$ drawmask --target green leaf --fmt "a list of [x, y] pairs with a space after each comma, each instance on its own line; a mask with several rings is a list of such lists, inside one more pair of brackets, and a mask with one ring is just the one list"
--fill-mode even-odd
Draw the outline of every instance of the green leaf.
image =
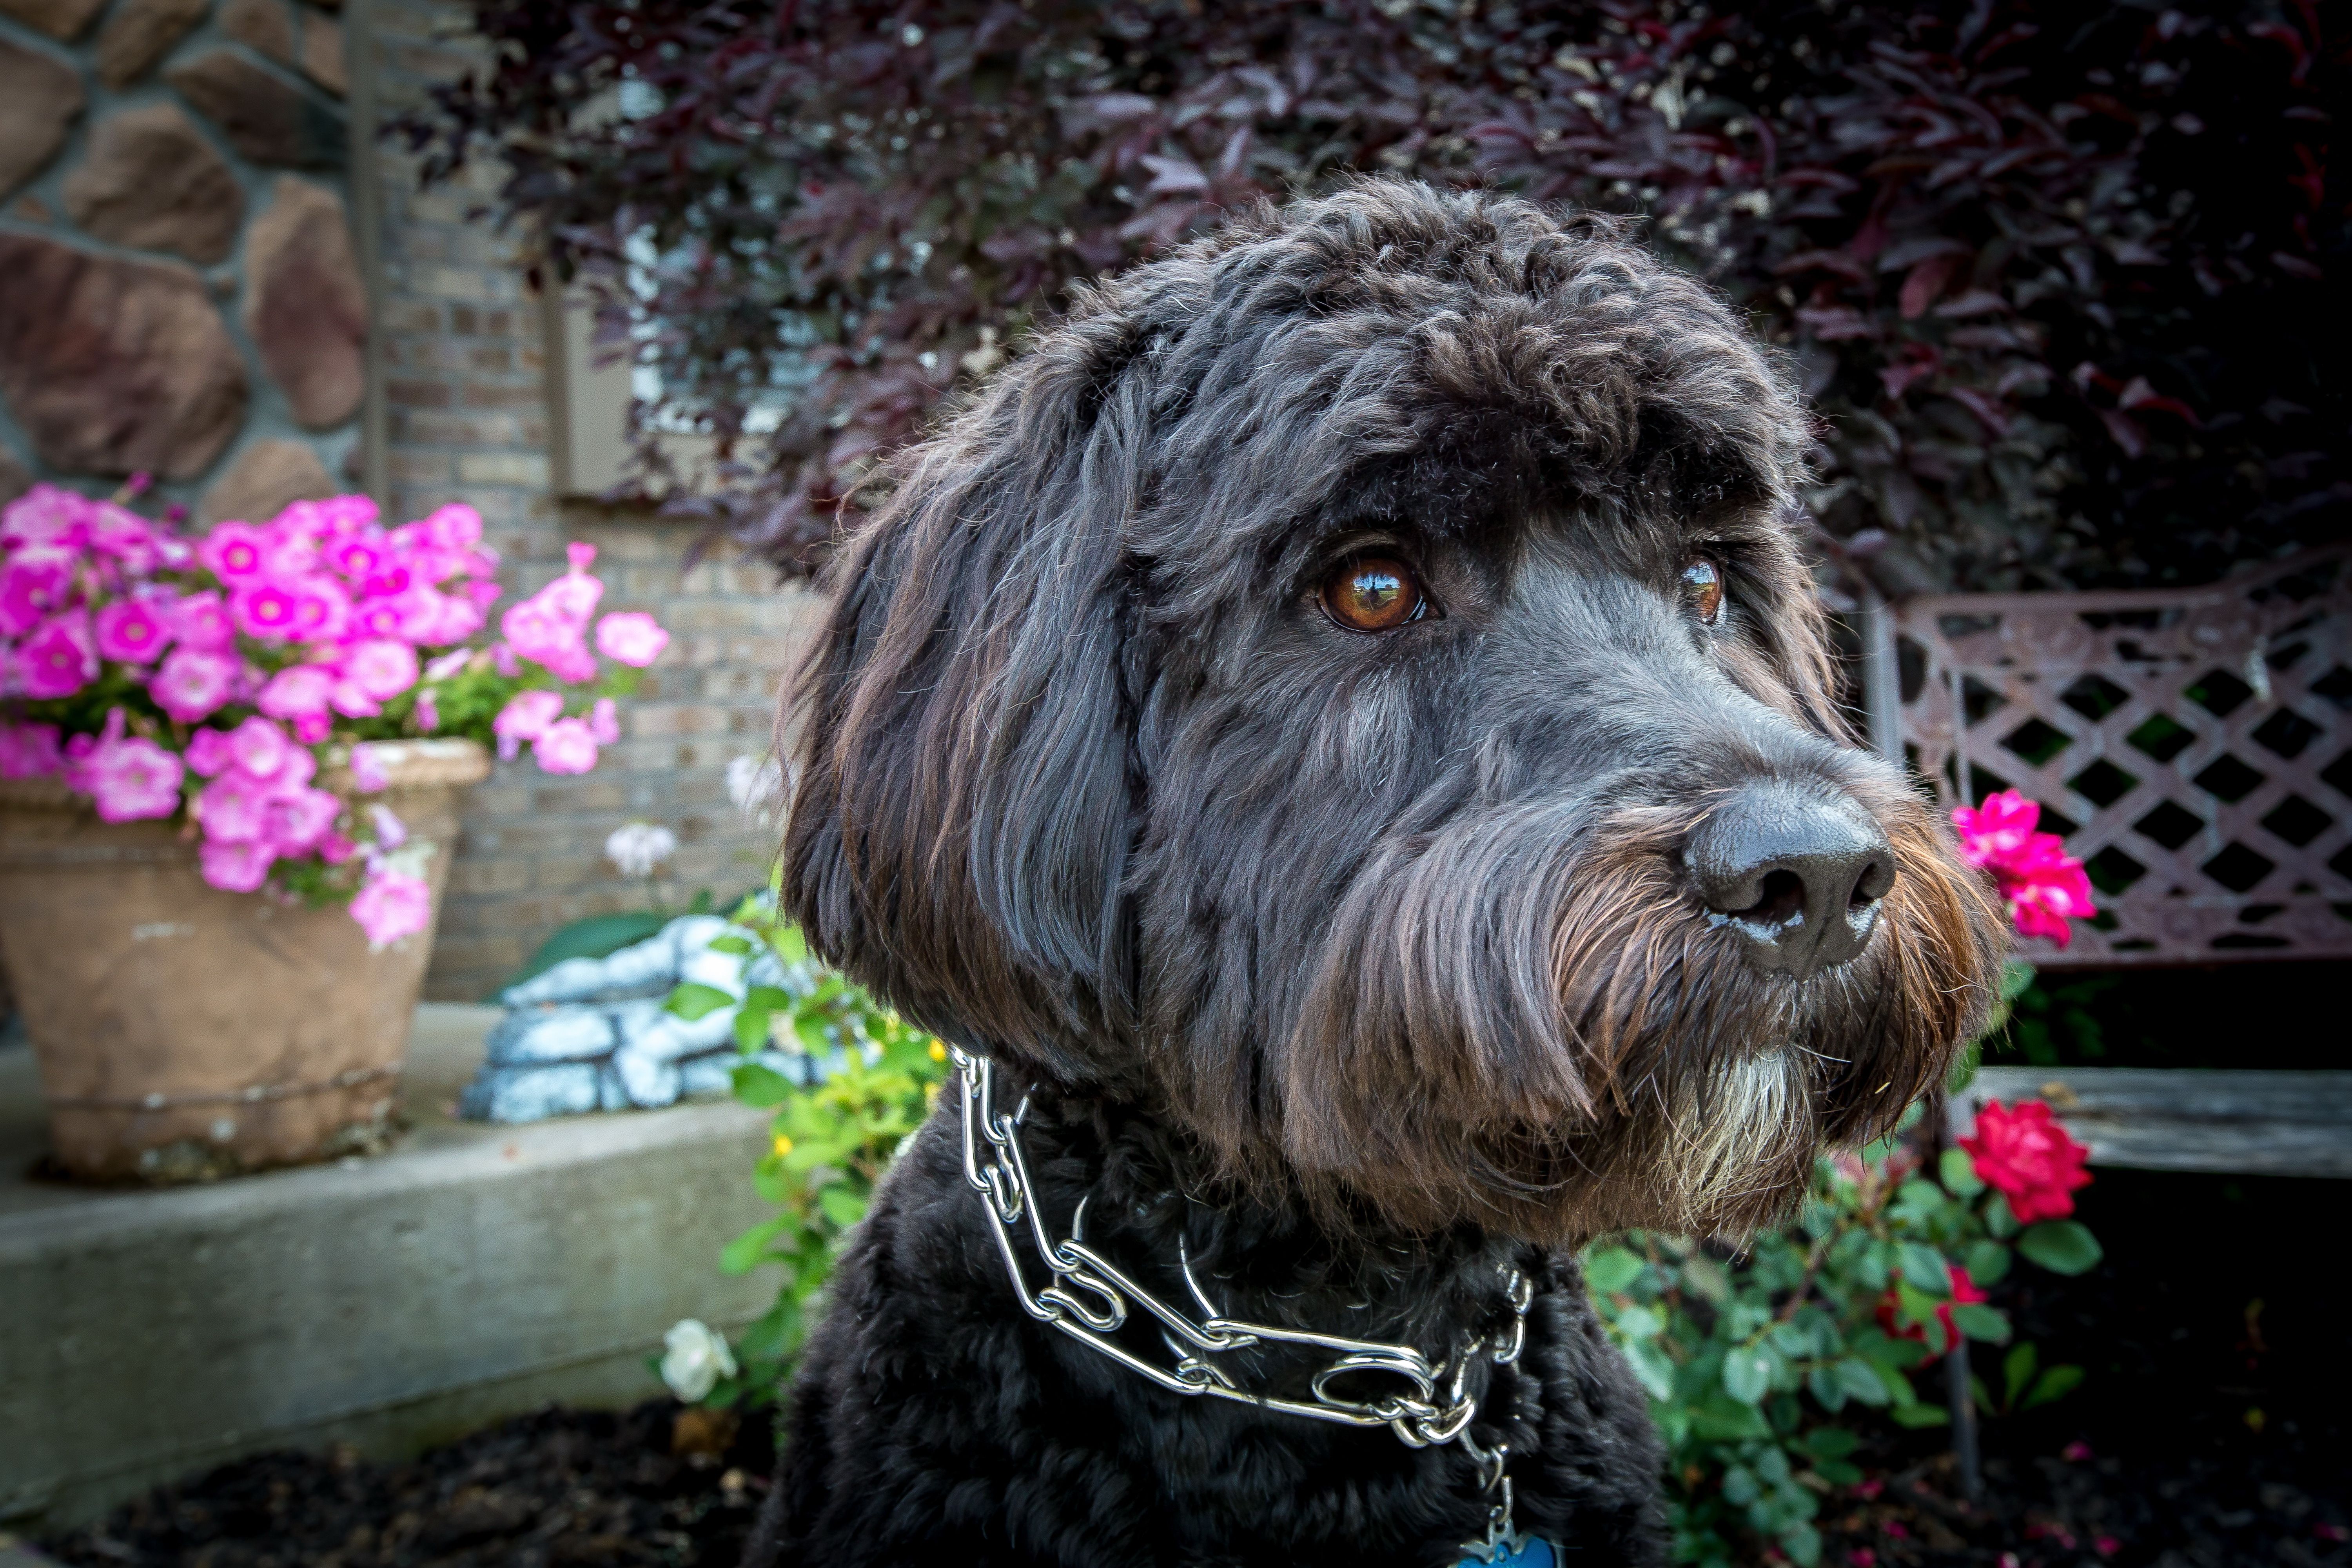
[[753, 985], [749, 988], [743, 1000], [746, 1006], [772, 1012], [792, 1010], [795, 1000], [792, 994], [780, 988], [768, 985]]
[[709, 951], [738, 955], [749, 955], [753, 950], [751, 940], [741, 936], [728, 934], [716, 938], [707, 944]]
[[1816, 1568], [1822, 1557], [1822, 1539], [1817, 1530], [1809, 1523], [1800, 1521], [1782, 1530], [1779, 1535], [1780, 1543], [1790, 1558], [1801, 1568]]
[[863, 1218], [867, 1207], [867, 1198], [841, 1186], [827, 1186], [819, 1193], [819, 1205], [827, 1219], [845, 1229], [855, 1225]]
[[1769, 1391], [1776, 1358], [1760, 1346], [1738, 1346], [1730, 1351], [1725, 1358], [1722, 1374], [1725, 1389], [1736, 1399], [1748, 1405], [1758, 1405]]
[[1984, 1202], [1983, 1215], [1987, 1230], [1996, 1239], [2006, 1239], [2016, 1234], [2019, 1226], [2003, 1194], [1995, 1192]]
[[1652, 1338], [1663, 1331], [1665, 1326], [1665, 1320], [1652, 1308], [1639, 1304], [1630, 1304], [1613, 1316], [1613, 1325], [1620, 1335], [1628, 1340], [1644, 1340]]
[[1611, 1247], [1599, 1249], [1588, 1255], [1584, 1263], [1587, 1284], [1591, 1290], [1604, 1295], [1621, 1292], [1628, 1289], [1639, 1277], [1645, 1265], [1642, 1258], [1624, 1247]]
[[1850, 1429], [1832, 1426], [1824, 1426], [1813, 1429], [1805, 1435], [1801, 1445], [1807, 1452], [1819, 1458], [1841, 1458], [1853, 1452], [1860, 1445], [1860, 1437]]
[[1867, 1405], [1882, 1406], [1889, 1405], [1895, 1384], [1887, 1380], [1902, 1381], [1899, 1373], [1891, 1373], [1858, 1357], [1846, 1357], [1834, 1363], [1829, 1370], [1846, 1396]]
[[1948, 1411], [1942, 1406], [1914, 1402], [1908, 1405], [1895, 1405], [1888, 1413], [1898, 1424], [1910, 1427], [1930, 1427], [1948, 1425], [1950, 1418]]
[[727, 1244], [721, 1254], [720, 1268], [726, 1274], [738, 1275], [750, 1271], [763, 1261], [770, 1243], [782, 1230], [792, 1223], [789, 1215], [779, 1215], [753, 1226]]
[[2003, 1408], [2013, 1406], [2033, 1376], [2038, 1364], [2038, 1349], [2034, 1342], [2027, 1341], [2017, 1344], [2004, 1359], [2002, 1363], [2005, 1390], [2002, 1404]]
[[792, 1096], [797, 1087], [781, 1074], [759, 1063], [741, 1063], [732, 1069], [733, 1094], [738, 1100], [753, 1107], [767, 1108], [781, 1104]]
[[766, 939], [781, 962], [789, 966], [807, 959], [808, 952], [804, 937], [797, 926], [779, 925], [770, 931]]
[[1669, 1399], [1673, 1396], [1675, 1369], [1673, 1362], [1654, 1341], [1638, 1341], [1622, 1346], [1622, 1352], [1637, 1380], [1653, 1397], [1662, 1401]]
[[1712, 1258], [1700, 1254], [1692, 1257], [1682, 1266], [1681, 1276], [1685, 1286], [1705, 1300], [1719, 1308], [1727, 1304], [1732, 1297], [1731, 1281], [1723, 1266]]
[[2005, 1278], [2011, 1268], [2010, 1249], [1996, 1241], [1985, 1240], [1972, 1244], [1966, 1252], [1963, 1264], [1974, 1282], [1980, 1286], [1989, 1286]]
[[1966, 1150], [1955, 1147], [1944, 1150], [1939, 1161], [1939, 1174], [1943, 1186], [1955, 1196], [1965, 1199], [1971, 1198], [1984, 1191], [1985, 1184], [1977, 1173], [1973, 1160]]
[[772, 1014], [766, 1008], [757, 1008], [747, 1005], [739, 1011], [733, 1022], [732, 1032], [739, 1048], [744, 1054], [755, 1054], [768, 1044]]
[[1850, 1486], [1864, 1480], [1864, 1473], [1860, 1468], [1843, 1460], [1825, 1459], [1815, 1462], [1814, 1469], [1823, 1479], [1836, 1486]]
[[1816, 1365], [1808, 1373], [1807, 1385], [1814, 1399], [1825, 1410], [1832, 1414], [1842, 1411], [1851, 1395], [1832, 1365]]
[[698, 1020], [720, 1008], [735, 1005], [737, 999], [726, 991], [699, 983], [685, 982], [675, 988], [666, 1005], [667, 1011], [690, 1022]]
[[2021, 1408], [2029, 1409], [2056, 1400], [2070, 1392], [2083, 1382], [2085, 1375], [2084, 1369], [2077, 1365], [2062, 1363], [2051, 1367], [2042, 1373]]
[[1972, 1303], [1953, 1306], [1952, 1312], [1954, 1324], [1967, 1339], [1995, 1344], [2007, 1343], [2011, 1336], [2011, 1327], [2004, 1314], [1987, 1305]]
[[2083, 1274], [2097, 1265], [2103, 1256], [2102, 1248], [2087, 1228], [2074, 1220], [2058, 1220], [2042, 1222], [2026, 1229], [2018, 1238], [2018, 1249], [2030, 1260], [2053, 1272], [2070, 1276]]
[[1950, 1294], [1949, 1265], [1939, 1251], [1922, 1243], [1907, 1242], [1900, 1246], [1898, 1255], [1905, 1281], [1923, 1295], [1940, 1300]]

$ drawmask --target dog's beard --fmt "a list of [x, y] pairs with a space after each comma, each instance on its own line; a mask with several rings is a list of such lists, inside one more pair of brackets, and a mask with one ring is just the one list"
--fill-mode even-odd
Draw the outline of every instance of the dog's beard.
[[1786, 1201], [1792, 1168], [1800, 1170], [1819, 1140], [1808, 1073], [1798, 1052], [1777, 1047], [1718, 1063], [1671, 1095], [1657, 1178], [1664, 1207], [1679, 1229], [1704, 1233], [1743, 1227]]

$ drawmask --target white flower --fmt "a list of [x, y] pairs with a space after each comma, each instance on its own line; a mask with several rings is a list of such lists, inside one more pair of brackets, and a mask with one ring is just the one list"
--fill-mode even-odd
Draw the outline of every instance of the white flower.
[[665, 1336], [665, 1353], [658, 1367], [663, 1380], [678, 1400], [691, 1404], [704, 1399], [722, 1376], [734, 1376], [739, 1367], [724, 1337], [700, 1321], [689, 1318], [677, 1322]]
[[764, 826], [772, 824], [782, 805], [783, 782], [782, 771], [775, 759], [739, 756], [727, 763], [726, 784], [729, 796], [739, 811], [753, 825]]
[[625, 877], [648, 878], [676, 852], [679, 844], [674, 833], [663, 826], [636, 820], [624, 825], [609, 835], [604, 846], [604, 855]]

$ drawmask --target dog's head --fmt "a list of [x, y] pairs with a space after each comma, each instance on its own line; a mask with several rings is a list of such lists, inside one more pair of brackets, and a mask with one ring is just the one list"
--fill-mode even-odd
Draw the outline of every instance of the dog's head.
[[1937, 1077], [1981, 1009], [1998, 951], [1995, 910], [1897, 769], [1845, 743], [1818, 611], [1786, 523], [1805, 422], [1790, 387], [1720, 300], [1592, 220], [1564, 220], [1510, 198], [1374, 182], [1251, 218], [1098, 289], [909, 460], [893, 494], [838, 561], [828, 629], [797, 684], [786, 898], [817, 950], [940, 1033], [1070, 1088], [1143, 1100], [1185, 1125], [1232, 1174], [1410, 1230], [1468, 1221], [1544, 1240], [1637, 1223], [1737, 1229], [1782, 1207], [1822, 1143], [1882, 1130]]

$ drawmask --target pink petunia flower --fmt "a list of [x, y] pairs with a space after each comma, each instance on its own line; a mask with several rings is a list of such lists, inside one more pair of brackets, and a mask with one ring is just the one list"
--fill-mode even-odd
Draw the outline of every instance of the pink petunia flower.
[[563, 718], [549, 725], [533, 743], [533, 753], [542, 771], [556, 774], [581, 774], [593, 771], [598, 760], [598, 744], [587, 723], [578, 718]]
[[99, 674], [99, 658], [88, 615], [79, 610], [53, 616], [39, 625], [18, 648], [18, 678], [24, 695], [36, 700], [71, 696]]
[[326, 577], [312, 576], [302, 579], [297, 590], [292, 639], [307, 643], [330, 642], [343, 636], [351, 621], [352, 608], [350, 597], [341, 586]]
[[234, 650], [235, 630], [218, 592], [209, 590], [182, 595], [169, 602], [163, 610], [167, 628], [179, 648], [224, 653]]
[[293, 585], [275, 578], [258, 577], [236, 589], [230, 599], [230, 616], [238, 632], [267, 641], [287, 641], [296, 637], [303, 611], [303, 596]]
[[208, 839], [199, 847], [199, 870], [205, 883], [223, 890], [243, 893], [255, 892], [264, 884], [276, 857], [272, 848], [257, 840], [234, 841]]
[[206, 718], [228, 701], [236, 689], [241, 671], [240, 662], [231, 655], [181, 647], [169, 653], [146, 686], [151, 696], [175, 722], [191, 723]]
[[476, 650], [468, 648], [457, 648], [436, 657], [425, 666], [422, 678], [426, 681], [437, 682], [448, 679], [463, 670], [474, 658]]
[[331, 829], [319, 839], [314, 851], [326, 865], [339, 866], [347, 862], [358, 852], [358, 846], [338, 830]]
[[379, 754], [371, 745], [362, 742], [351, 746], [348, 765], [354, 787], [363, 793], [380, 793], [389, 786], [389, 778]]
[[431, 923], [432, 911], [430, 886], [421, 878], [387, 870], [366, 880], [350, 906], [351, 916], [361, 925], [372, 950], [380, 950], [408, 936], [423, 932]]
[[439, 729], [440, 716], [435, 693], [428, 689], [420, 692], [415, 703], [413, 711], [418, 730], [423, 733], [431, 734]]
[[98, 816], [112, 823], [168, 817], [179, 808], [179, 787], [186, 771], [180, 758], [151, 740], [123, 734], [125, 714], [121, 708], [110, 710], [103, 732], [74, 765], [73, 784], [91, 796]]
[[15, 551], [27, 547], [48, 546], [74, 552], [88, 544], [89, 516], [96, 503], [80, 494], [42, 481], [0, 510], [0, 548]]
[[16, 779], [47, 776], [58, 771], [62, 761], [58, 727], [48, 724], [16, 724], [0, 721], [0, 779]]
[[98, 501], [92, 506], [89, 529], [89, 547], [116, 562], [126, 572], [137, 577], [150, 574], [167, 561], [169, 542], [145, 518], [111, 501]]
[[210, 727], [202, 727], [194, 732], [185, 750], [184, 758], [190, 770], [205, 778], [215, 777], [235, 764], [234, 752], [227, 732]]
[[467, 503], [453, 502], [443, 505], [420, 521], [427, 536], [441, 549], [462, 550], [477, 544], [483, 535], [483, 524], [479, 513]]
[[620, 738], [616, 705], [612, 698], [601, 698], [593, 706], [587, 721], [593, 738], [601, 747], [616, 743]]
[[346, 647], [341, 658], [342, 679], [375, 701], [386, 701], [415, 685], [420, 672], [415, 650], [404, 642], [393, 639], [371, 639]]
[[605, 616], [598, 626], [595, 638], [598, 650], [622, 664], [635, 668], [651, 666], [669, 644], [669, 636], [650, 615], [640, 612], [625, 612]]
[[331, 540], [320, 552], [325, 565], [347, 580], [363, 582], [386, 563], [390, 557], [389, 544], [382, 534], [373, 530], [366, 530]]
[[228, 732], [227, 741], [231, 764], [257, 778], [274, 779], [283, 771], [287, 771], [295, 751], [281, 730], [267, 718], [254, 714]]
[[125, 663], [142, 665], [152, 662], [163, 652], [170, 638], [165, 620], [149, 602], [140, 599], [119, 599], [100, 608], [95, 617], [96, 645], [101, 657]]
[[217, 522], [197, 544], [197, 560], [225, 584], [234, 587], [259, 577], [263, 572], [269, 544], [268, 531], [242, 521]]
[[408, 831], [404, 821], [387, 805], [378, 803], [370, 807], [370, 818], [375, 836], [377, 848], [385, 851], [397, 850], [407, 842]]
[[559, 692], [535, 689], [517, 693], [494, 719], [492, 729], [498, 740], [499, 759], [511, 762], [518, 754], [522, 742], [536, 742], [561, 716], [564, 700]]
[[568, 683], [594, 679], [596, 669], [593, 657], [587, 648], [581, 626], [551, 607], [542, 595], [535, 595], [506, 610], [499, 624], [506, 643], [516, 655], [540, 664]]
[[325, 719], [335, 683], [335, 673], [327, 667], [305, 664], [287, 667], [270, 678], [257, 694], [257, 705], [264, 714], [282, 720]]
[[210, 782], [194, 801], [192, 810], [208, 839], [226, 843], [251, 843], [261, 841], [268, 806], [279, 787], [275, 780], [261, 778], [233, 766]]
[[264, 805], [259, 839], [281, 858], [308, 853], [333, 826], [341, 810], [341, 801], [331, 793], [307, 787], [299, 787], [275, 792]]
[[76, 556], [63, 549], [37, 545], [15, 551], [0, 565], [0, 634], [18, 637], [34, 629], [45, 618], [65, 608], [71, 599]]

